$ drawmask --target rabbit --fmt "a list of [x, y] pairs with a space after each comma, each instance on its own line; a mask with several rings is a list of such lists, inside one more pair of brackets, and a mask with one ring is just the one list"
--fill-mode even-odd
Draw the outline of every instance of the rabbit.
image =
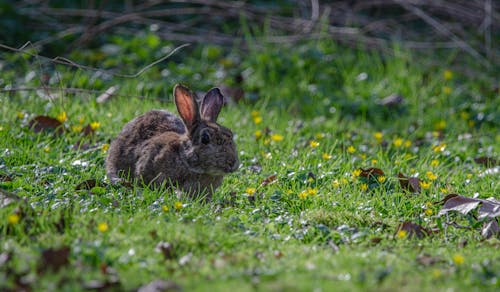
[[213, 193], [221, 184], [225, 175], [237, 171], [239, 164], [236, 147], [231, 130], [216, 123], [217, 118], [223, 105], [223, 96], [218, 88], [210, 89], [202, 100], [199, 106], [194, 93], [185, 86], [178, 84], [174, 88], [174, 99], [180, 118], [164, 110], [152, 110], [134, 119], [126, 124], [115, 140], [111, 142], [106, 160], [106, 174], [112, 184], [123, 182], [125, 178], [138, 179], [151, 186], [172, 188], [191, 197], [205, 196], [209, 200]]

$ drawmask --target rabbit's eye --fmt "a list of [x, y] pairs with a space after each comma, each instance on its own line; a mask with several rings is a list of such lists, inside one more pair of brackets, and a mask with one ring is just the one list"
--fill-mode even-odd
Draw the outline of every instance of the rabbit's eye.
[[201, 142], [206, 145], [207, 144], [210, 142], [210, 137], [208, 133], [207, 132], [203, 132], [201, 136]]

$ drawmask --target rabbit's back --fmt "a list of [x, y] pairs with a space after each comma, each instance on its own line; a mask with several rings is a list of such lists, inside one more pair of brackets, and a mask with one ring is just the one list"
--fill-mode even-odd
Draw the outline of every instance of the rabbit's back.
[[181, 119], [168, 111], [158, 110], [152, 110], [142, 115], [137, 117], [126, 124], [113, 142], [111, 143], [106, 161], [106, 166], [108, 175], [112, 179], [117, 177], [118, 172], [124, 172], [125, 176], [134, 174], [137, 158], [138, 149], [142, 148], [145, 142], [166, 132], [173, 132], [182, 135], [186, 133], [186, 129]]

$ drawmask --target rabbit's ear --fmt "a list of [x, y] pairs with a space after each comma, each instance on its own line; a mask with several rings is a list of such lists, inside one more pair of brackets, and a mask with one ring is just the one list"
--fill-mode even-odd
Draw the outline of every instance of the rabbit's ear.
[[208, 91], [203, 100], [201, 107], [201, 117], [205, 120], [215, 123], [223, 105], [223, 96], [218, 88], [214, 88]]
[[191, 130], [194, 124], [200, 120], [200, 117], [197, 103], [193, 94], [188, 88], [178, 83], [174, 88], [174, 93], [175, 103], [178, 111], [188, 130]]

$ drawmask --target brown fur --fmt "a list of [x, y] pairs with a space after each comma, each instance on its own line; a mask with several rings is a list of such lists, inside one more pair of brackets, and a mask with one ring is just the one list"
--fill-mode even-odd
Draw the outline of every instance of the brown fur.
[[[123, 178], [140, 179], [145, 183], [155, 187], [165, 186], [168, 188], [175, 187], [192, 196], [204, 195], [211, 196], [212, 192], [220, 186], [225, 174], [235, 171], [239, 165], [236, 148], [231, 131], [215, 122], [222, 105], [222, 96], [217, 89], [212, 89], [205, 97], [199, 111], [193, 94], [186, 88], [179, 85], [174, 89], [178, 111], [181, 115], [182, 120], [168, 112], [156, 110], [150, 111], [126, 124], [116, 139], [111, 143], [106, 161], [107, 175], [112, 183], [120, 182]], [[203, 143], [202, 136], [209, 137], [209, 143]]]

